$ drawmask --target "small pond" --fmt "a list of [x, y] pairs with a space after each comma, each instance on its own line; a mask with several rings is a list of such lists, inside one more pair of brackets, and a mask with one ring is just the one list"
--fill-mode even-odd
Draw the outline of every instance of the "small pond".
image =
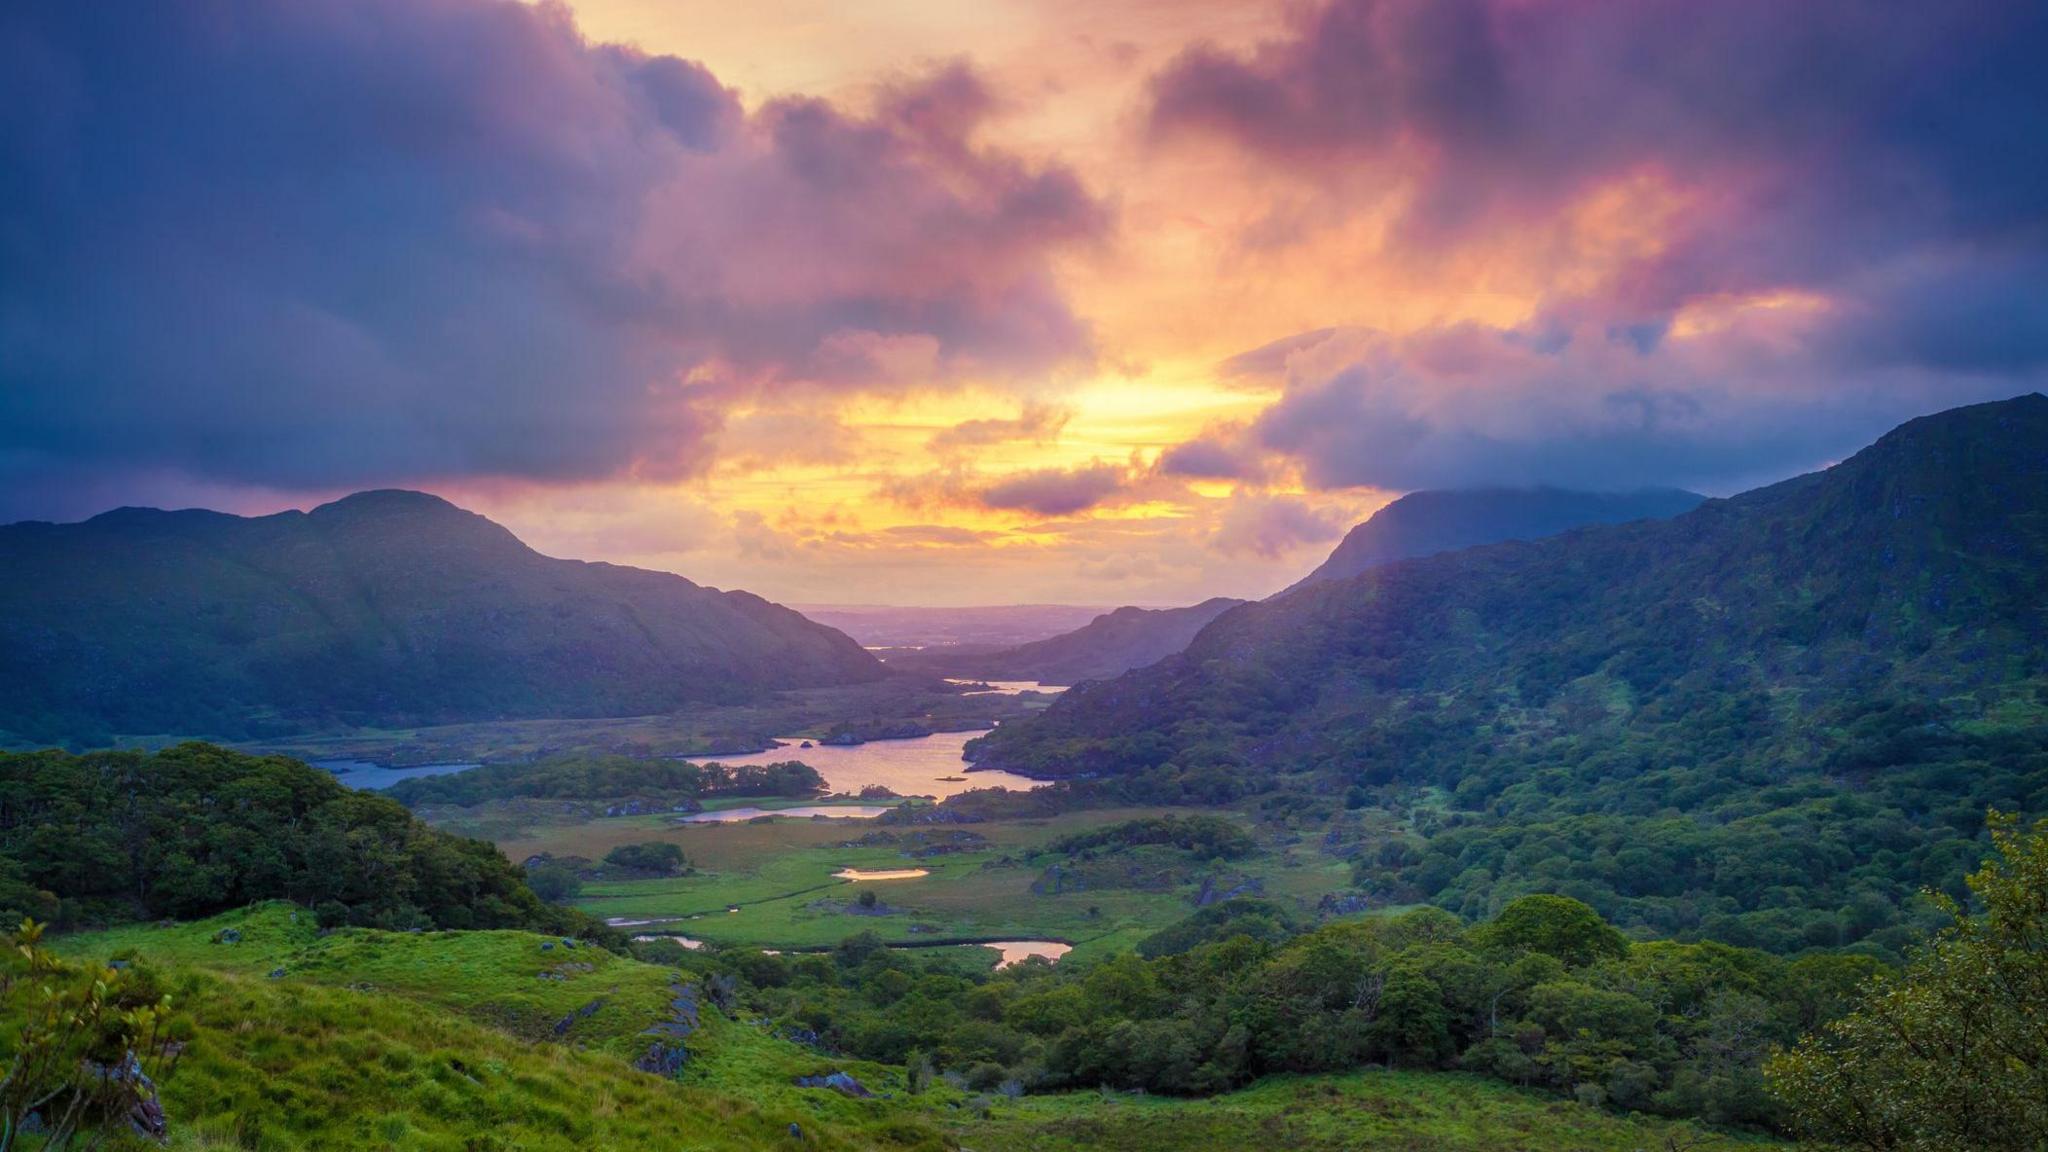
[[799, 819], [816, 818], [841, 819], [871, 819], [889, 810], [888, 806], [854, 805], [808, 805], [770, 810], [751, 806], [694, 813], [676, 818], [677, 823], [741, 823], [761, 816], [773, 816]]

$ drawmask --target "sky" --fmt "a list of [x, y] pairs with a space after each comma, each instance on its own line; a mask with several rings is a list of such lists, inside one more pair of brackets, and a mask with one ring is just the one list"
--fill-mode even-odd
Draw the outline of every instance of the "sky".
[[1311, 569], [1349, 526], [1404, 491], [1473, 485], [1676, 486], [1721, 495], [1827, 465], [1916, 414], [2041, 389], [2048, 359], [2048, 6], [2015, 2], [1847, 0], [1312, 0], [1277, 4], [1191, 0], [578, 1], [462, 0], [22, 0], [0, 9], [0, 519], [78, 519], [124, 503], [266, 513], [373, 487], [424, 488], [495, 518], [549, 554], [636, 564], [798, 603], [1163, 605], [1271, 593]]

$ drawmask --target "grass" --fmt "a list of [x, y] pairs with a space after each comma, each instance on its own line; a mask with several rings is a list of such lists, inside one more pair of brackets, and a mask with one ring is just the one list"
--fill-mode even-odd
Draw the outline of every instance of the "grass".
[[[761, 1025], [704, 1008], [685, 1071], [674, 1082], [636, 1071], [629, 1059], [647, 1044], [640, 1030], [665, 1013], [673, 971], [589, 948], [541, 947], [544, 938], [521, 932], [389, 933], [353, 929], [320, 935], [307, 912], [271, 902], [188, 925], [131, 927], [60, 938], [55, 946], [77, 960], [137, 957], [157, 970], [196, 1034], [163, 1089], [177, 1149], [416, 1149], [428, 1152], [545, 1152], [579, 1148], [742, 1149], [971, 1149], [975, 1152], [1238, 1152], [1252, 1146], [1295, 1150], [1522, 1149], [1532, 1152], [1601, 1152], [1690, 1146], [1707, 1134], [1688, 1125], [1616, 1115], [1468, 1075], [1378, 1072], [1272, 1079], [1205, 1101], [1089, 1091], [1003, 1100], [940, 1085], [909, 1097], [902, 1068], [835, 1058], [785, 1041]], [[879, 1095], [866, 1101], [794, 1086], [796, 1076], [847, 1070]], [[552, 1025], [595, 999], [606, 1003], [557, 1037]]]
[[[793, 1086], [793, 1078], [842, 1067], [875, 1084], [886, 1083], [892, 1070], [862, 1063], [835, 1062], [706, 1008], [679, 1083], [634, 1070], [629, 1060], [650, 1042], [640, 1031], [665, 1016], [674, 972], [589, 948], [542, 948], [543, 938], [519, 932], [393, 933], [351, 930], [320, 936], [307, 913], [273, 902], [191, 924], [134, 927], [62, 938], [54, 943], [73, 959], [138, 958], [165, 976], [165, 987], [196, 1032], [162, 1090], [179, 1149], [395, 1149], [472, 1152], [630, 1147], [707, 1150], [797, 1147], [788, 1126], [799, 1124], [807, 1149], [939, 1149], [948, 1145], [930, 1119], [882, 1100], [862, 1101]], [[605, 1004], [586, 1018], [573, 1015], [595, 999]], [[239, 943], [219, 942], [225, 928], [240, 933]], [[567, 1017], [575, 1023], [558, 1036], [553, 1023]]]
[[[696, 870], [689, 876], [663, 879], [587, 883], [577, 906], [606, 919], [677, 920], [676, 930], [720, 946], [786, 949], [826, 948], [857, 932], [871, 931], [896, 944], [969, 939], [1052, 939], [1075, 945], [1077, 960], [1121, 951], [1192, 913], [1192, 884], [1161, 890], [1098, 888], [1053, 893], [1033, 890], [1048, 861], [1028, 858], [1053, 838], [1105, 824], [1175, 811], [1148, 807], [1079, 812], [1058, 818], [992, 822], [964, 828], [987, 841], [974, 850], [907, 860], [899, 845], [851, 843], [883, 827], [866, 822], [786, 821], [724, 825], [677, 825], [658, 817], [592, 820], [533, 830], [530, 837], [501, 844], [514, 859], [540, 852], [598, 858], [616, 845], [655, 838], [680, 845]], [[1280, 852], [1230, 867], [1264, 880], [1267, 892], [1308, 902], [1348, 881], [1348, 864], [1313, 853]], [[869, 883], [894, 915], [858, 915], [843, 908], [860, 889], [831, 875], [842, 867], [886, 868], [913, 865], [931, 870], [929, 877]]]
[[978, 1152], [1237, 1152], [1251, 1148], [1286, 1149], [1290, 1152], [1425, 1152], [1542, 1152], [1643, 1152], [1701, 1144], [1788, 1147], [1768, 1140], [1749, 1141], [1675, 1122], [1613, 1114], [1537, 1093], [1520, 1091], [1479, 1077], [1446, 1073], [1362, 1072], [1339, 1076], [1270, 1078], [1240, 1091], [1204, 1100], [1183, 1100], [1118, 1093], [1072, 1093], [1002, 1102], [960, 1134]]

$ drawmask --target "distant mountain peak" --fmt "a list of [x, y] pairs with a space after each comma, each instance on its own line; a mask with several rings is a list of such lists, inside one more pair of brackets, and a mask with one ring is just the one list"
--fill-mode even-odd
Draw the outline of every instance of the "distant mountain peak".
[[1287, 591], [1328, 580], [1347, 579], [1386, 563], [1506, 541], [1538, 539], [1588, 525], [1673, 517], [1697, 507], [1706, 498], [1680, 489], [1656, 488], [1622, 492], [1588, 492], [1549, 486], [1424, 490], [1401, 496], [1352, 529], [1323, 564]]
[[316, 516], [329, 515], [402, 512], [426, 512], [473, 515], [441, 497], [417, 490], [389, 488], [359, 491], [314, 508], [310, 514]]
[[381, 490], [355, 494], [311, 510], [248, 518], [207, 511], [118, 510], [83, 524], [0, 526], [0, 730], [40, 741], [105, 742], [108, 733], [166, 734], [233, 739], [354, 726], [406, 727], [480, 719], [643, 715], [702, 701], [742, 701], [785, 689], [853, 684], [887, 675], [878, 662], [848, 637], [750, 594], [709, 590], [669, 573], [548, 558], [527, 547], [504, 527], [425, 492]]

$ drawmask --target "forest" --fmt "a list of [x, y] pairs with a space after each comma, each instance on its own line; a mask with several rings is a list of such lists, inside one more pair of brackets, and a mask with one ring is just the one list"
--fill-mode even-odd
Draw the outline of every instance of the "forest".
[[330, 773], [286, 758], [254, 756], [189, 742], [152, 754], [133, 752], [0, 754], [0, 915], [12, 922], [26, 916], [67, 925], [146, 918], [194, 918], [267, 899], [288, 899], [310, 910], [324, 926], [357, 925], [385, 928], [521, 928], [560, 933], [603, 934], [603, 927], [579, 913], [542, 902], [529, 889], [520, 870], [489, 842], [458, 837], [431, 828], [390, 798], [347, 788]]

